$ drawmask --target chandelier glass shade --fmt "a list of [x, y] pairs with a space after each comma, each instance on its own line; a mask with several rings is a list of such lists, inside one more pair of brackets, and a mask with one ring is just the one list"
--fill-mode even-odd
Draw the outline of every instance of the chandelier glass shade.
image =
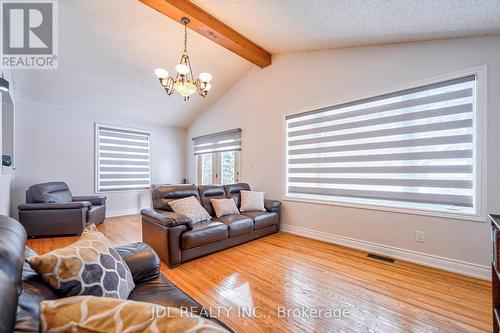
[[175, 77], [169, 75], [168, 71], [159, 67], [155, 70], [155, 74], [168, 95], [172, 95], [174, 91], [175, 91], [183, 97], [186, 102], [192, 94], [196, 93], [205, 98], [212, 86], [210, 82], [212, 79], [212, 74], [204, 72], [199, 74], [198, 78], [196, 80], [193, 74], [189, 56], [187, 52], [187, 25], [190, 21], [188, 18], [184, 17], [180, 20], [184, 26], [185, 31], [184, 38], [184, 51], [179, 62], [175, 67], [176, 74]]

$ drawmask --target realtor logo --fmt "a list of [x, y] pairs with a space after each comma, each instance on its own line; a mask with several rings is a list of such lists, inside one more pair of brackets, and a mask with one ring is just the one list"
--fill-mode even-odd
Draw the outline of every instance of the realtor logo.
[[1, 68], [27, 69], [57, 69], [57, 0], [33, 1], [14, 1], [1, 1], [2, 35], [2, 55]]

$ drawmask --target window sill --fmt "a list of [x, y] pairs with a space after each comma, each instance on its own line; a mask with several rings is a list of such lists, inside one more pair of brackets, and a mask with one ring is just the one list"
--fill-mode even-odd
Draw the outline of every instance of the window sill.
[[441, 211], [397, 207], [388, 205], [347, 202], [336, 200], [328, 200], [314, 199], [286, 196], [286, 195], [282, 197], [282, 201], [305, 203], [324, 205], [345, 207], [369, 210], [393, 212], [416, 215], [437, 217], [462, 220], [480, 222], [486, 222], [486, 216], [475, 215], [463, 213], [449, 213]]
[[104, 195], [108, 193], [125, 193], [138, 192], [142, 192], [151, 191], [152, 189], [153, 188], [149, 188], [145, 189], [137, 189], [123, 190], [119, 190], [101, 191], [95, 191], [94, 194], [99, 195]]

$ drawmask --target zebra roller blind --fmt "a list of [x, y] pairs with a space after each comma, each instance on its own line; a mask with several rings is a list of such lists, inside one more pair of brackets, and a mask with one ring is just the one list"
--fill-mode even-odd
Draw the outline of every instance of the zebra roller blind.
[[287, 116], [286, 123], [287, 196], [303, 198], [368, 202], [380, 204], [395, 203], [399, 206], [421, 206], [449, 210], [472, 210], [474, 205], [474, 124], [476, 79], [474, 75], [456, 79], [299, 114]]
[[150, 133], [146, 131], [96, 124], [96, 188], [97, 192], [130, 190], [147, 189], [150, 187]]
[[211, 134], [192, 138], [194, 146], [194, 155], [220, 152], [227, 151], [241, 151], [241, 130], [240, 128]]

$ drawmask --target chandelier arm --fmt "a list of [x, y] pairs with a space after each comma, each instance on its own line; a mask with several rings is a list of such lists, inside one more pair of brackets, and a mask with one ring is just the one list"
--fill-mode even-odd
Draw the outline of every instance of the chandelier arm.
[[189, 71], [191, 75], [191, 81], [194, 81], [194, 76], [192, 70], [191, 64], [190, 61], [189, 56], [186, 56], [186, 60], [189, 70]]

